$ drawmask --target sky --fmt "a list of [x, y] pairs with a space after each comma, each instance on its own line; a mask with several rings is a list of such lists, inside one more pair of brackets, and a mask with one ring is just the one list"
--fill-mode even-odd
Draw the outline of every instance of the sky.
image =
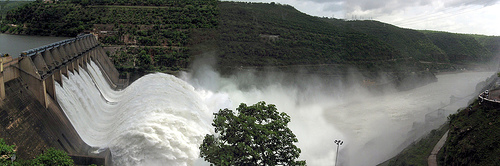
[[293, 6], [300, 11], [309, 15], [323, 17], [333, 17], [339, 19], [360, 19], [364, 20], [371, 19], [395, 25], [401, 27], [422, 30], [430, 30], [443, 31], [457, 33], [492, 35], [500, 36], [500, 0], [237, 0], [245, 2], [263, 2], [268, 3], [273, 2], [281, 4], [287, 4]]

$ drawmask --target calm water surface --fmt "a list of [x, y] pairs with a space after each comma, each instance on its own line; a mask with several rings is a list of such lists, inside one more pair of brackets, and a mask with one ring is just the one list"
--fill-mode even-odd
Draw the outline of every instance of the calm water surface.
[[42, 46], [62, 40], [67, 39], [69, 38], [65, 37], [54, 37], [38, 36], [16, 35], [4, 34], [0, 33], [0, 53], [12, 55], [14, 58], [18, 57], [21, 52], [23, 51]]

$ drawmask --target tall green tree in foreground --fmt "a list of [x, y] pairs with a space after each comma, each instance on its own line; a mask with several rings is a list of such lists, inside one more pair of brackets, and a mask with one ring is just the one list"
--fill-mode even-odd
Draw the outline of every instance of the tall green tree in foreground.
[[287, 125], [291, 118], [285, 113], [279, 113], [273, 104], [266, 105], [266, 102], [259, 102], [254, 105], [248, 106], [243, 103], [236, 109], [238, 113], [235, 113], [231, 110], [227, 109], [221, 110], [217, 113], [214, 113], [215, 117], [212, 124], [215, 128], [216, 136], [208, 134], [204, 138], [203, 143], [200, 147], [200, 156], [210, 163], [217, 165], [305, 165], [306, 161], [295, 161], [299, 157], [301, 150], [293, 144], [299, 141]]

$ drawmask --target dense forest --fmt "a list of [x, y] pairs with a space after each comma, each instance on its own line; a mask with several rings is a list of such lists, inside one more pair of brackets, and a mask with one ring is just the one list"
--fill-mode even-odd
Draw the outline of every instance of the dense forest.
[[485, 48], [485, 46], [480, 44], [472, 35], [458, 34], [438, 32], [428, 31], [423, 31], [430, 40], [437, 46], [445, 52], [449, 61], [453, 63], [464, 63], [470, 61], [476, 61], [483, 62], [491, 59], [493, 55], [489, 50]]
[[432, 42], [426, 35], [415, 30], [400, 28], [393, 25], [371, 20], [347, 21], [342, 21], [334, 19], [327, 19], [325, 20], [335, 25], [342, 25], [346, 28], [352, 29], [361, 32], [375, 36], [380, 39], [388, 43], [401, 53], [405, 57], [411, 57], [419, 60], [433, 62], [448, 62], [448, 59], [446, 57], [445, 52], [435, 45]]
[[1, 33], [62, 36], [74, 36], [80, 33], [95, 33], [103, 45], [120, 49], [109, 53], [119, 70], [123, 72], [152, 72], [156, 71], [171, 72], [187, 69], [196, 56], [208, 53], [217, 57], [217, 69], [223, 73], [244, 69], [262, 69], [271, 68], [294, 72], [298, 68], [302, 71], [320, 74], [341, 75], [350, 67], [357, 67], [368, 80], [379, 76], [381, 71], [385, 77], [402, 82], [412, 82], [420, 77], [435, 72], [467, 68], [467, 65], [486, 62], [499, 53], [500, 37], [411, 30], [372, 20], [344, 20], [332, 18], [324, 18], [309, 16], [288, 5], [269, 3], [222, 2], [215, 0], [93, 0], [61, 0], [53, 3], [33, 2], [8, 12], [0, 28]]
[[246, 66], [271, 65], [269, 66], [292, 65], [317, 64], [332, 64], [369, 61], [385, 61], [395, 59], [402, 58], [400, 54], [390, 45], [372, 36], [366, 34], [344, 29], [344, 28], [333, 26], [317, 18], [303, 14], [291, 6], [275, 4], [247, 3], [220, 3], [219, 7], [221, 11], [219, 30], [220, 35], [217, 40], [221, 56], [221, 64], [228, 66], [232, 64]]

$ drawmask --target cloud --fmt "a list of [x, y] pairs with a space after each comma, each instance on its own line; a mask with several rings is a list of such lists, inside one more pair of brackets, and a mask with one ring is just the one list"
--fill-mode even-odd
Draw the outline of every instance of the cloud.
[[499, 2], [499, 0], [450, 0], [445, 2], [446, 7], [456, 7], [470, 5], [490, 6], [495, 4]]
[[473, 5], [484, 6], [490, 6], [495, 4], [499, 2], [500, 0], [434, 0], [386, 0], [382, 1], [366, 0], [309, 0], [312, 2], [319, 3], [328, 6], [322, 10], [334, 12], [341, 10], [347, 15], [368, 15], [375, 16], [385, 15], [404, 10], [408, 8], [412, 8], [422, 6], [438, 6], [442, 8], [450, 8]]

